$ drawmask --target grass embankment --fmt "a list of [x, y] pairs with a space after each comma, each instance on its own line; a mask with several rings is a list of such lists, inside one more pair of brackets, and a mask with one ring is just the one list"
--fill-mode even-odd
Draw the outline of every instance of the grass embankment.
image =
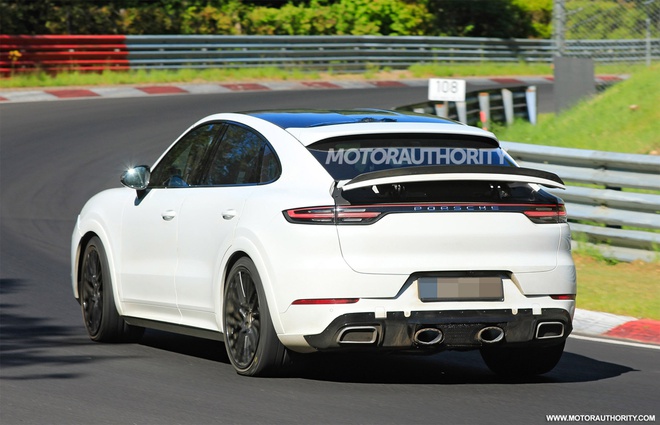
[[[660, 151], [660, 82], [657, 76], [660, 66], [649, 67], [609, 66], [596, 66], [597, 74], [614, 74], [633, 73], [629, 80], [616, 85], [594, 98], [583, 102], [574, 108], [557, 116], [551, 114], [540, 116], [536, 127], [520, 121], [510, 128], [498, 127], [494, 130], [500, 139], [527, 143], [633, 153], [656, 154]], [[19, 76], [0, 80], [1, 88], [136, 84], [190, 83], [344, 79], [375, 79], [520, 75], [552, 75], [551, 65], [537, 64], [484, 64], [416, 65], [405, 71], [391, 71], [374, 68], [360, 74], [324, 73], [294, 71], [274, 68], [242, 70], [215, 70], [145, 71], [92, 74], [60, 74], [54, 77], [43, 74]], [[660, 320], [660, 262], [648, 263], [612, 263], [593, 255], [588, 250], [574, 252], [578, 275], [578, 308]]]
[[583, 101], [571, 109], [558, 115], [550, 114], [541, 115], [536, 126], [525, 123], [517, 123], [509, 128], [499, 127], [494, 129], [500, 139], [524, 143], [642, 154], [660, 154], [660, 78], [660, 64], [651, 67], [638, 69], [627, 81], [616, 84], [594, 98]]
[[660, 261], [650, 263], [640, 262], [611, 264], [578, 251], [574, 256], [577, 270], [578, 286], [577, 307], [589, 310], [600, 311], [622, 315], [660, 320]]

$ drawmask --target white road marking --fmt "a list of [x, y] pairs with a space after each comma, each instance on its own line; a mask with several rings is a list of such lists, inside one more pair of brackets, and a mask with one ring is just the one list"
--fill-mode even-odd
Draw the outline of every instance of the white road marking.
[[653, 349], [660, 350], [660, 345], [656, 345], [632, 342], [614, 339], [593, 337], [572, 334], [568, 337], [583, 340], [599, 342], [607, 343], [611, 344], [628, 346], [642, 348], [648, 348]]

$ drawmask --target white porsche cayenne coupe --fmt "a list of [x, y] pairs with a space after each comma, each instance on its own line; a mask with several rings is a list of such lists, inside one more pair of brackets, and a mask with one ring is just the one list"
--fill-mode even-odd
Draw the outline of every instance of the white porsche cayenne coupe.
[[79, 301], [87, 331], [93, 341], [136, 341], [146, 327], [223, 340], [231, 363], [241, 375], [275, 374], [290, 362], [291, 352], [356, 350], [396, 351], [480, 350], [486, 365], [495, 373], [511, 376], [547, 373], [558, 363], [572, 326], [576, 289], [576, 273], [570, 250], [570, 233], [563, 201], [543, 189], [564, 187], [560, 178], [551, 173], [518, 167], [491, 133], [438, 117], [381, 110], [297, 110], [215, 114], [198, 121], [173, 143], [153, 166], [136, 166], [121, 176], [124, 187], [99, 192], [82, 208], [72, 237], [71, 258], [73, 293]]

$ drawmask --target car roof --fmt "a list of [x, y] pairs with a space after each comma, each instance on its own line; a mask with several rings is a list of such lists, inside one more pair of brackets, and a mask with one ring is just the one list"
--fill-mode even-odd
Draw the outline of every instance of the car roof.
[[269, 122], [285, 130], [298, 139], [303, 145], [307, 146], [318, 141], [334, 137], [353, 135], [409, 133], [407, 134], [419, 133], [453, 135], [461, 135], [482, 141], [493, 147], [498, 147], [499, 143], [493, 134], [478, 128], [465, 125], [459, 122], [436, 116], [409, 112], [375, 109], [314, 110], [310, 109], [299, 109], [295, 110], [268, 110], [244, 112], [242, 114]]
[[298, 110], [278, 110], [245, 112], [246, 115], [250, 115], [272, 123], [284, 129], [293, 128], [308, 128], [324, 126], [357, 123], [391, 122], [408, 123], [437, 123], [462, 125], [460, 123], [444, 118], [428, 115], [379, 109], [358, 109], [336, 110], [317, 110], [302, 109]]

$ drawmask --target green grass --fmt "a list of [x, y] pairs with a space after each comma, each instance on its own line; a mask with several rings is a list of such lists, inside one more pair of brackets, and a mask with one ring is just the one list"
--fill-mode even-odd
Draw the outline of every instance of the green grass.
[[[423, 64], [412, 65], [408, 71], [416, 78], [447, 77], [494, 76], [519, 76], [552, 75], [553, 71], [552, 64], [548, 63], [496, 63], [490, 62], [468, 63], [445, 63]], [[630, 74], [644, 69], [645, 65], [613, 64], [597, 64], [595, 67], [595, 74], [612, 74], [617, 75]]]
[[226, 69], [209, 69], [155, 70], [149, 71], [145, 70], [93, 73], [68, 72], [51, 75], [42, 72], [27, 74], [16, 74], [8, 78], [0, 79], [0, 88], [52, 87], [139, 84], [197, 83], [239, 81], [255, 81], [276, 80], [280, 81], [293, 80], [318, 80], [322, 76], [317, 72], [305, 72], [301, 70], [285, 70], [274, 68]]
[[643, 154], [660, 153], [660, 78], [660, 65], [653, 66], [636, 71], [627, 81], [616, 84], [594, 98], [583, 101], [573, 108], [558, 115], [552, 114], [539, 116], [539, 123], [535, 126], [528, 123], [518, 122], [508, 128], [500, 126], [492, 127], [499, 139], [524, 143]]
[[552, 68], [550, 64], [505, 63], [494, 63], [490, 62], [472, 63], [446, 63], [420, 64], [410, 66], [409, 71], [414, 78], [451, 77], [492, 76], [506, 76], [515, 75], [519, 76], [530, 75], [552, 75]]
[[[316, 80], [332, 78], [371, 79], [489, 76], [532, 75], [552, 75], [551, 64], [502, 63], [482, 62], [480, 63], [446, 63], [413, 65], [408, 70], [396, 71], [371, 65], [367, 66], [366, 71], [358, 73], [348, 73], [337, 70], [332, 70], [327, 72], [307, 71], [297, 68], [284, 69], [275, 67], [239, 69], [204, 69], [162, 70], [91, 73], [65, 72], [53, 76], [43, 72], [24, 74], [17, 73], [7, 78], [0, 78], [0, 88], [54, 87], [135, 84], [198, 83], [237, 81], [275, 80], [279, 81], [294, 80]], [[619, 65], [597, 66], [596, 72], [602, 74], [619, 74], [632, 72], [630, 67]]]
[[594, 256], [577, 252], [573, 255], [577, 270], [578, 286], [577, 307], [588, 310], [601, 311], [622, 315], [660, 320], [660, 262], [646, 263], [642, 262], [624, 263], [612, 263], [599, 259]]

